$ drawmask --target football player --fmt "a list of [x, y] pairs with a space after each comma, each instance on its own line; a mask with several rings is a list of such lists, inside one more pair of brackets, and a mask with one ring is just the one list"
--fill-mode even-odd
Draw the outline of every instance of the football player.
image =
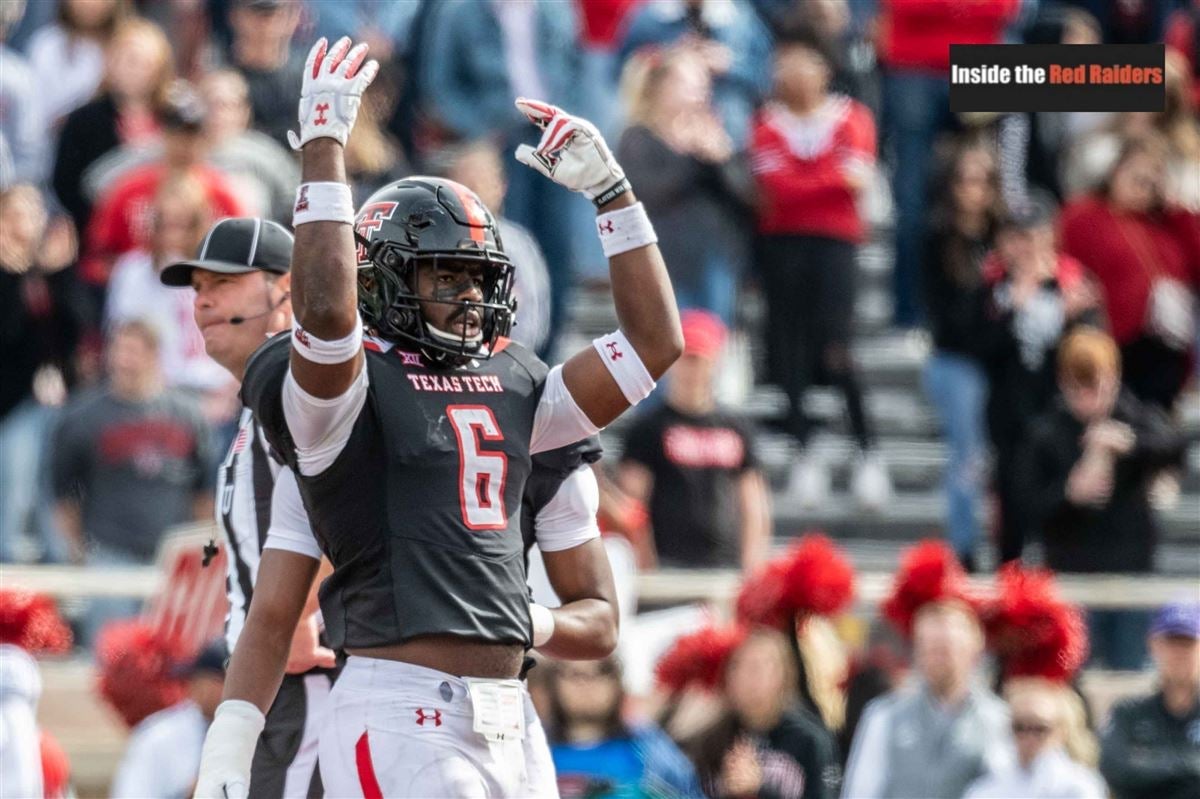
[[[300, 104], [300, 134], [291, 141], [302, 152], [303, 183], [297, 193], [292, 286], [296, 317], [292, 332], [264, 344], [247, 366], [242, 396], [291, 470], [317, 540], [335, 568], [321, 588], [321, 608], [331, 645], [349, 655], [320, 738], [321, 777], [332, 795], [395, 796], [547, 796], [557, 794], [544, 736], [518, 675], [527, 647], [560, 657], [601, 657], [614, 648], [614, 607], [603, 595], [607, 563], [596, 539], [558, 553], [581, 588], [554, 611], [528, 603], [518, 511], [532, 456], [590, 436], [649, 393], [682, 349], [678, 315], [652, 228], [606, 144], [590, 124], [542, 102], [518, 100], [518, 107], [545, 131], [538, 147], [521, 146], [516, 157], [551, 179], [596, 201], [621, 327], [552, 370], [506, 337], [515, 309], [511, 296], [513, 274], [490, 213], [470, 191], [450, 181], [410, 177], [373, 194], [355, 217], [345, 179], [343, 147], [377, 65], [345, 38], [331, 47], [322, 39], [308, 55]], [[269, 547], [260, 562], [258, 590], [228, 672], [225, 700], [206, 739], [197, 796], [245, 796], [250, 755], [280, 680], [290, 636], [317, 564], [311, 557]]]
[[[218, 221], [207, 233], [195, 258], [167, 265], [159, 275], [164, 285], [194, 290], [194, 319], [201, 330], [208, 353], [240, 381], [251, 355], [266, 337], [291, 328], [292, 314], [289, 297], [293, 236], [277, 223], [257, 218], [228, 218]], [[322, 559], [290, 473], [283, 477], [280, 500], [272, 501], [280, 473], [288, 470], [272, 457], [262, 430], [247, 407], [240, 416], [238, 432], [219, 471], [217, 486], [217, 521], [225, 540], [228, 568], [227, 587], [230, 609], [226, 621], [226, 644], [232, 652], [244, 626], [264, 548], [282, 545], [318, 560]], [[249, 793], [257, 798], [321, 796], [317, 757], [318, 737], [334, 676], [335, 654], [320, 643], [314, 593], [294, 633], [283, 680], [255, 749], [251, 767]], [[600, 535], [595, 520], [598, 492], [593, 474], [585, 466], [601, 456], [595, 438], [537, 456], [524, 494], [522, 523], [529, 539], [548, 551], [568, 549]], [[572, 584], [559, 569], [559, 586], [571, 596]]]

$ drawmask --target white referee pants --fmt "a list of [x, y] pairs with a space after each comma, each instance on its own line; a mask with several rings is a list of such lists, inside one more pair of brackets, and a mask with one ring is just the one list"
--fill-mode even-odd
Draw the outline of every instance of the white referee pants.
[[320, 738], [320, 770], [327, 797], [477, 799], [558, 799], [554, 768], [546, 737], [523, 683], [519, 685], [524, 706], [525, 738], [491, 743], [473, 729], [473, 708], [466, 681], [443, 672], [396, 661], [351, 656], [333, 687], [326, 723]]

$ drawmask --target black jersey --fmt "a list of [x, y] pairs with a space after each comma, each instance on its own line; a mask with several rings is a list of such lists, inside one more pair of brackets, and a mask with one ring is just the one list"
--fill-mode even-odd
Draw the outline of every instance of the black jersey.
[[335, 568], [319, 592], [329, 644], [337, 649], [391, 645], [425, 634], [451, 634], [497, 642], [531, 644], [531, 634], [520, 523], [522, 494], [531, 469], [530, 442], [534, 419], [547, 372], [546, 365], [519, 344], [508, 342], [490, 358], [456, 368], [435, 367], [418, 354], [368, 341], [366, 355], [369, 384], [366, 399], [345, 446], [330, 466], [315, 477], [302, 475], [282, 407], [282, 389], [290, 357], [290, 337], [282, 334], [264, 344], [248, 363], [242, 398], [252, 408], [270, 442], [294, 471], [317, 541]]

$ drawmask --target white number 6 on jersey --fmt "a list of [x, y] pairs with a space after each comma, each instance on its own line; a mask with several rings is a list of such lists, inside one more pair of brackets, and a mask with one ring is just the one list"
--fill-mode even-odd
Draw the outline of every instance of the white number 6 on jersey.
[[507, 468], [507, 457], [503, 452], [480, 450], [479, 439], [486, 441], [503, 441], [503, 435], [490, 408], [479, 405], [452, 405], [447, 407], [447, 415], [455, 431], [459, 449], [459, 496], [463, 520], [467, 528], [473, 530], [505, 529], [508, 522], [504, 499], [504, 491]]

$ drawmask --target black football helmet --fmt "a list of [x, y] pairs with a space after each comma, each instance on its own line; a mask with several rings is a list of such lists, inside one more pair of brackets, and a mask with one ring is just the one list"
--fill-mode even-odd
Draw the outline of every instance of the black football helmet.
[[[498, 338], [509, 334], [517, 306], [513, 294], [513, 266], [503, 249], [495, 218], [473, 191], [458, 183], [445, 179], [419, 176], [406, 178], [377, 190], [360, 208], [354, 225], [357, 244], [359, 309], [365, 323], [384, 339], [415, 343], [431, 360], [444, 361], [490, 357]], [[417, 267], [428, 264], [436, 268], [439, 262], [476, 262], [482, 265], [483, 301], [443, 300], [417, 295]], [[457, 334], [435, 329], [422, 316], [420, 302], [442, 302], [478, 312], [481, 332], [477, 335]]]

